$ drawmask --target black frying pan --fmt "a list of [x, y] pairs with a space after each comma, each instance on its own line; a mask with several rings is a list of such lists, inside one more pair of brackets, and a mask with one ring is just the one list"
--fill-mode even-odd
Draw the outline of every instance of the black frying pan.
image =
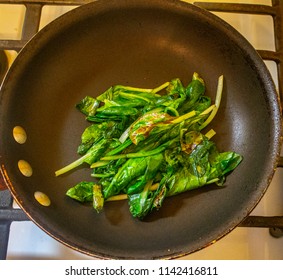
[[[262, 60], [246, 40], [227, 24], [208, 12], [180, 1], [125, 1], [104, 0], [91, 3], [74, 10], [50, 24], [31, 40], [21, 52], [12, 66], [1, 88], [0, 119], [0, 154], [1, 168], [5, 181], [15, 199], [33, 221], [51, 236], [65, 244], [84, 253], [103, 258], [172, 258], [185, 255], [205, 247], [228, 233], [246, 217], [265, 193], [274, 173], [280, 148], [281, 123], [278, 99], [272, 80]], [[90, 180], [89, 169], [85, 166], [56, 179], [53, 172], [77, 158], [76, 150], [83, 130], [87, 124], [83, 117], [73, 106], [86, 95], [96, 96], [113, 84], [121, 84], [140, 87], [153, 87], [178, 76], [186, 85], [191, 79], [193, 72], [197, 72], [205, 79], [208, 96], [214, 97], [218, 76], [224, 74], [225, 79], [224, 92], [221, 108], [211, 126], [217, 133], [214, 139], [220, 150], [233, 150], [243, 155], [244, 159], [240, 166], [228, 177], [224, 187], [218, 188], [214, 185], [166, 199], [163, 207], [143, 221], [133, 219], [129, 214], [127, 201], [108, 203], [102, 213], [98, 214], [89, 206], [82, 205], [65, 196], [66, 189], [82, 180]], [[26, 144], [19, 144], [13, 139], [12, 130], [18, 124], [26, 130], [28, 137]], [[21, 159], [28, 161], [33, 169], [33, 176], [25, 177], [20, 172], [16, 163]], [[53, 203], [48, 207], [41, 206], [34, 198], [34, 192], [39, 190], [47, 194]]]

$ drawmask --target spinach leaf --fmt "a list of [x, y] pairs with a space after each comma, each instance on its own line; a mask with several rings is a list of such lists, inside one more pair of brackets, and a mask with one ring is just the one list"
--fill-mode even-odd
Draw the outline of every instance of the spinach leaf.
[[167, 196], [171, 196], [209, 184], [215, 182], [221, 185], [224, 183], [226, 174], [236, 168], [242, 160], [242, 158], [239, 154], [232, 152], [219, 153], [216, 149], [215, 144], [207, 139], [203, 138], [202, 142], [197, 145], [191, 152], [185, 160], [182, 158], [180, 166], [167, 180], [166, 185], [168, 189]]
[[165, 200], [166, 194], [166, 188], [167, 187], [163, 186], [154, 191], [150, 190], [150, 186], [146, 185], [145, 187], [140, 193], [132, 194], [128, 196], [129, 202], [129, 209], [132, 216], [137, 218], [142, 219], [146, 216], [154, 209], [159, 209], [162, 205], [164, 198]]
[[84, 181], [77, 184], [73, 187], [67, 190], [66, 195], [78, 201], [83, 202], [92, 202], [93, 200], [93, 182], [88, 182]]
[[162, 163], [163, 158], [162, 154], [156, 154], [156, 155], [145, 157], [130, 158], [124, 163], [113, 178], [109, 186], [108, 186], [103, 189], [103, 193], [105, 198], [106, 199], [121, 192], [127, 193], [128, 189], [130, 193], [133, 193], [137, 187], [131, 183], [138, 178], [143, 175], [145, 176], [141, 181], [144, 185], [147, 181], [155, 176], [161, 163]]
[[[194, 73], [192, 79], [192, 80], [188, 86], [185, 90], [186, 96], [187, 96], [186, 100], [182, 105], [179, 110], [180, 114], [183, 114], [190, 111], [199, 104], [200, 101], [203, 101], [202, 98], [205, 92], [205, 84], [203, 79], [196, 73]], [[209, 97], [206, 97], [206, 100], [209, 100]]]
[[68, 189], [66, 193], [66, 195], [73, 199], [83, 203], [86, 202], [92, 202], [93, 206], [94, 209], [98, 212], [100, 212], [103, 208], [104, 202], [104, 198], [101, 191], [101, 186], [92, 182], [88, 182], [84, 181], [79, 183], [73, 187]]
[[96, 113], [96, 111], [100, 104], [100, 102], [96, 99], [92, 97], [88, 96], [87, 96], [79, 102], [76, 106], [77, 109], [81, 112], [87, 116], [94, 116]]
[[85, 129], [81, 136], [81, 143], [78, 147], [77, 152], [81, 155], [85, 154], [93, 144], [98, 142], [102, 137], [104, 138], [119, 137], [120, 132], [117, 135], [117, 130], [115, 127], [115, 122], [108, 121], [110, 122], [105, 122], [92, 124]]

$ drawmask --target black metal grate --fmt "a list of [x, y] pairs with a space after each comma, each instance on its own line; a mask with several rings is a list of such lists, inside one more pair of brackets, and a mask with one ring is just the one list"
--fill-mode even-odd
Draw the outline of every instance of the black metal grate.
[[[283, 58], [283, 1], [277, 0], [272, 0], [272, 5], [241, 4], [227, 3], [195, 2], [194, 4], [210, 11], [262, 15], [268, 15], [273, 17], [275, 44], [275, 51], [265, 50], [257, 50], [261, 57], [265, 60], [273, 61], [276, 63], [278, 76], [278, 89], [281, 105], [283, 105], [283, 72], [282, 68]], [[43, 1], [37, 0], [0, 0], [0, 4], [19, 4], [24, 5], [26, 9], [21, 36], [19, 40], [0, 40], [0, 59], [3, 54], [3, 50], [13, 50], [17, 52], [21, 50], [26, 43], [32, 36], [38, 32], [40, 23], [42, 8], [46, 5], [71, 6], [77, 6], [92, 2], [91, 0], [47, 0]], [[1, 190], [5, 188], [5, 182], [0, 177], [0, 259], [6, 259], [9, 236], [10, 230], [10, 226], [13, 221], [20, 221], [29, 220], [26, 214], [20, 209], [13, 208], [13, 198], [8, 190]], [[277, 237], [283, 236], [283, 216], [274, 216], [270, 217], [256, 216], [249, 216], [242, 222], [240, 226], [245, 227], [256, 227], [269, 228], [272, 236]], [[7, 69], [3, 67], [0, 70], [0, 80]], [[278, 165], [279, 169], [283, 167], [283, 158], [280, 158]]]

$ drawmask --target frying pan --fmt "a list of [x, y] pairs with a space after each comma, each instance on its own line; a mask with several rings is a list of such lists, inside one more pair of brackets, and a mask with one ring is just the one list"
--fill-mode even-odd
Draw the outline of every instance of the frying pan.
[[[201, 249], [226, 235], [247, 217], [266, 191], [276, 168], [281, 142], [281, 128], [280, 107], [277, 94], [270, 75], [263, 62], [251, 45], [235, 30], [216, 16], [195, 6], [179, 1], [149, 1], [103, 0], [84, 5], [64, 15], [40, 31], [22, 50], [10, 69], [1, 87], [0, 114], [0, 132], [1, 136], [0, 151], [1, 170], [5, 181], [13, 196], [33, 222], [55, 239], [72, 248], [89, 255], [101, 258], [128, 259], [168, 259], [183, 256]], [[225, 79], [223, 97], [220, 110], [210, 126], [217, 132], [214, 139], [220, 151], [232, 150], [242, 155], [244, 160], [236, 170], [229, 175], [224, 186], [220, 188], [213, 184], [209, 186], [166, 199], [161, 209], [153, 213], [143, 221], [131, 218], [126, 201], [108, 203], [99, 215], [89, 206], [78, 203], [65, 195], [67, 189], [80, 181], [91, 179], [88, 167], [83, 166], [61, 177], [55, 177], [54, 171], [78, 158], [76, 151], [82, 131], [88, 125], [84, 118], [75, 108], [75, 104], [87, 95], [96, 96], [112, 85], [119, 84], [148, 88], [157, 86], [178, 76], [186, 86], [191, 79], [193, 72], [198, 72], [206, 82], [207, 94], [214, 100], [218, 76], [223, 74]], [[17, 143], [12, 136], [13, 127], [21, 125], [27, 133], [27, 141], [23, 144]], [[16, 165], [20, 159], [28, 161], [33, 169], [32, 177], [23, 176]], [[43, 191], [52, 201], [48, 208], [40, 205], [34, 198], [34, 191]]]

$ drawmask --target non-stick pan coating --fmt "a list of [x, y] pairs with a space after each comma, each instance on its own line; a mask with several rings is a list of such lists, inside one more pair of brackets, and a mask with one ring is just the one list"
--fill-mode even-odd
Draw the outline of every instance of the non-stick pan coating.
[[[104, 258], [170, 258], [184, 255], [204, 247], [225, 235], [242, 221], [256, 205], [266, 190], [274, 173], [280, 146], [280, 111], [276, 92], [269, 73], [261, 59], [247, 41], [232, 28], [215, 16], [192, 5], [177, 1], [108, 1], [104, 0], [85, 5], [70, 12], [44, 28], [21, 52], [9, 72], [2, 86], [0, 104], [1, 168], [8, 186], [20, 205], [35, 223], [56, 239], [71, 247], [88, 254]], [[166, 199], [161, 209], [153, 213], [143, 221], [131, 218], [126, 201], [108, 203], [99, 215], [89, 206], [83, 205], [65, 196], [66, 190], [78, 182], [91, 179], [87, 165], [56, 179], [54, 171], [78, 158], [76, 151], [82, 131], [87, 125], [83, 115], [75, 109], [75, 104], [87, 95], [96, 96], [112, 85], [119, 84], [141, 87], [155, 87], [178, 76], [186, 86], [191, 79], [193, 72], [198, 72], [206, 82], [207, 94], [214, 99], [218, 76], [223, 74], [225, 79], [223, 99], [217, 116], [209, 128], [213, 128], [218, 134], [213, 138], [221, 151], [234, 150], [245, 158], [238, 168], [228, 177], [224, 187], [210, 186]], [[27, 131], [27, 142], [21, 145], [14, 141], [12, 131], [17, 124]], [[30, 178], [22, 176], [16, 164], [21, 159], [28, 161], [33, 168], [33, 174]], [[38, 190], [47, 194], [53, 203], [48, 207], [40, 206], [32, 195]]]

